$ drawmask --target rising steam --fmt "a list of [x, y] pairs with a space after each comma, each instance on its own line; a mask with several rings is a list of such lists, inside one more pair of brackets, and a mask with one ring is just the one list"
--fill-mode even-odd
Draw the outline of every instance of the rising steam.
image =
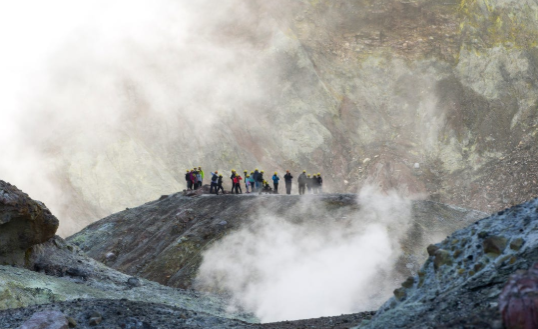
[[204, 289], [223, 290], [232, 294], [232, 305], [254, 312], [263, 322], [309, 318], [342, 314], [375, 309], [388, 297], [395, 286], [393, 273], [396, 261], [401, 252], [399, 241], [407, 231], [411, 213], [411, 202], [400, 197], [395, 193], [381, 194], [370, 188], [364, 188], [359, 195], [360, 209], [350, 218], [342, 218], [335, 212], [332, 222], [321, 222], [311, 217], [299, 222], [290, 221], [290, 216], [295, 217], [307, 208], [318, 213], [327, 211], [306, 196], [297, 209], [290, 209], [287, 215], [260, 214], [252, 223], [225, 237], [205, 253], [198, 277], [198, 287]]

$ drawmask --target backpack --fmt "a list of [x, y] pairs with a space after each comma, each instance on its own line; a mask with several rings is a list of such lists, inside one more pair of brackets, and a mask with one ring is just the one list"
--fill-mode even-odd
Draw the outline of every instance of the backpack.
[[218, 178], [218, 176], [217, 175], [213, 175], [212, 179], [210, 180], [213, 182], [217, 182]]

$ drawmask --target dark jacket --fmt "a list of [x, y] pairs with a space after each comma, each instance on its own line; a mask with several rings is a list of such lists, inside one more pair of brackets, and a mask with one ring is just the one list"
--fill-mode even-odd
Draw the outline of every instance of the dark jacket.
[[318, 176], [317, 179], [317, 184], [318, 186], [322, 186], [323, 180], [321, 176]]
[[306, 184], [307, 182], [307, 178], [305, 173], [303, 173], [299, 176], [298, 181], [298, 183], [301, 184]]
[[212, 183], [216, 183], [218, 179], [218, 175], [214, 173], [211, 173], [212, 176], [211, 181]]
[[218, 180], [217, 182], [219, 186], [222, 186], [223, 181], [223, 177], [221, 175], [220, 177], [219, 175]]
[[284, 177], [286, 183], [292, 183], [293, 176], [289, 173], [287, 173]]
[[259, 182], [263, 182], [264, 180], [263, 175], [264, 174], [260, 172], [257, 177], [257, 181]]

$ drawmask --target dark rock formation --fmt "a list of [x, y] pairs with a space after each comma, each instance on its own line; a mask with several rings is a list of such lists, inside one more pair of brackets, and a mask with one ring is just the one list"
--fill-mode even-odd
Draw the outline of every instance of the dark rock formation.
[[62, 312], [58, 311], [43, 311], [34, 313], [29, 320], [25, 321], [19, 329], [69, 329], [67, 318]]
[[[202, 252], [228, 233], [248, 224], [259, 217], [272, 214], [280, 216], [289, 221], [298, 223], [307, 220], [318, 225], [335, 225], [351, 219], [361, 207], [357, 200], [357, 195], [347, 194], [293, 196], [271, 195], [237, 195], [186, 197], [179, 193], [144, 205], [117, 213], [90, 225], [80, 232], [68, 238], [69, 242], [77, 245], [91, 257], [123, 272], [155, 281], [172, 287], [191, 288], [202, 258]], [[412, 223], [407, 236], [401, 242], [405, 254], [397, 264], [398, 280], [415, 274], [421, 263], [426, 257], [424, 250], [427, 245], [433, 242], [431, 236], [444, 236], [471, 223], [479, 218], [484, 217], [484, 213], [449, 206], [433, 202], [417, 201], [412, 204]]]
[[[360, 327], [369, 329], [380, 328], [502, 328], [501, 316], [498, 310], [500, 306], [508, 328], [533, 328], [537, 325], [526, 327], [521, 323], [538, 323], [535, 317], [537, 306], [536, 291], [538, 291], [538, 267], [533, 267], [528, 273], [515, 275], [508, 279], [514, 272], [531, 268], [538, 259], [538, 198], [483, 219], [464, 229], [457, 231], [439, 244], [428, 247], [430, 256], [414, 279], [406, 281], [395, 293], [395, 297], [386, 302], [369, 324]], [[500, 299], [501, 291], [509, 279], [508, 284], [504, 290]]]
[[[0, 328], [16, 328], [36, 312], [41, 312], [45, 309], [47, 313], [53, 312], [68, 315], [68, 323], [77, 323], [76, 328], [86, 329], [95, 328], [120, 328], [143, 329], [173, 329], [182, 328], [186, 329], [203, 328], [226, 329], [230, 328], [243, 329], [288, 329], [305, 328], [348, 329], [351, 323], [357, 324], [372, 317], [375, 312], [367, 312], [323, 318], [262, 324], [254, 324], [212, 315], [204, 312], [195, 312], [188, 309], [152, 303], [138, 302], [123, 300], [101, 300], [82, 300], [63, 302], [40, 306], [34, 306], [23, 309], [13, 309], [0, 312]], [[100, 317], [101, 321], [99, 327], [90, 324], [93, 318], [98, 319]], [[99, 317], [92, 317], [98, 313]]]
[[33, 200], [26, 194], [17, 188], [17, 187], [0, 180], [0, 264], [23, 264], [24, 260], [24, 253], [29, 250], [32, 246], [45, 242], [54, 236], [59, 225], [59, 221], [51, 213], [43, 203]]

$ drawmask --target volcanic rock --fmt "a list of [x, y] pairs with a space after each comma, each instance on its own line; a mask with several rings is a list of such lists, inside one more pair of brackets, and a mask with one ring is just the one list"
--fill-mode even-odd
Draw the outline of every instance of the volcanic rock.
[[23, 323], [20, 329], [69, 329], [68, 322], [65, 315], [58, 311], [45, 311], [41, 312], [38, 312], [32, 315], [30, 319]]
[[[202, 261], [202, 253], [227, 234], [250, 222], [259, 216], [272, 215], [280, 216], [291, 222], [300, 223], [306, 219], [316, 225], [335, 225], [336, 222], [352, 218], [361, 207], [355, 194], [331, 194], [300, 196], [296, 195], [203, 195], [199, 197], [186, 197], [181, 193], [176, 193], [165, 199], [153, 201], [144, 205], [114, 214], [90, 225], [78, 233], [68, 238], [69, 242], [78, 246], [91, 257], [127, 274], [155, 281], [172, 287], [191, 288], [199, 266]], [[416, 201], [412, 204], [411, 227], [401, 243], [406, 255], [397, 264], [398, 277], [404, 279], [415, 274], [422, 260], [426, 259], [425, 247], [433, 242], [431, 235], [446, 235], [473, 222], [487, 214], [427, 201]], [[116, 258], [106, 257], [110, 253], [115, 253]]]
[[34, 245], [42, 243], [50, 239], [54, 236], [59, 225], [59, 221], [51, 213], [45, 205], [41, 202], [32, 200], [29, 196], [16, 187], [4, 181], [0, 181], [0, 264], [16, 264], [20, 265], [24, 263], [24, 253], [30, 249]]
[[[538, 259], [538, 198], [483, 219], [468, 227], [457, 231], [442, 242], [435, 245], [439, 248], [424, 264], [411, 285], [411, 280], [406, 281], [397, 296], [393, 297], [384, 304], [370, 323], [363, 325], [360, 329], [406, 328], [502, 328], [499, 305], [507, 324], [512, 325], [523, 319], [529, 323], [538, 323], [528, 317], [537, 309], [538, 301], [536, 294], [538, 290], [538, 266], [532, 267]], [[441, 266], [438, 259], [442, 250], [442, 259], [453, 259]], [[517, 248], [506, 248], [507, 241], [513, 241]], [[533, 267], [530, 271], [509, 277], [519, 270], [524, 270]], [[486, 240], [481, 232], [488, 232]], [[398, 298], [405, 295], [405, 299]]]

